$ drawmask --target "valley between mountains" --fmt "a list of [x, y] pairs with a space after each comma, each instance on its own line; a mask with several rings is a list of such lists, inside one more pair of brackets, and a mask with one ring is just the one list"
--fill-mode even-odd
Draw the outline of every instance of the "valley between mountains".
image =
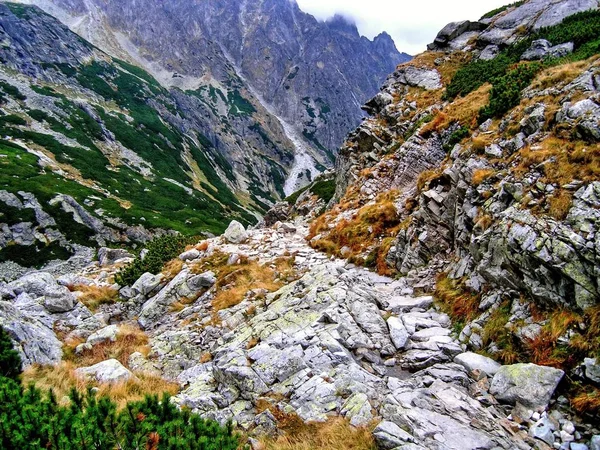
[[[369, 41], [342, 17], [320, 23], [289, 1], [146, 2], [43, 0], [0, 4], [0, 448], [64, 449], [441, 450], [600, 450], [600, 6], [596, 0], [525, 0], [491, 11], [480, 19], [448, 24], [423, 53], [412, 58], [398, 53], [387, 34]], [[363, 61], [364, 73], [348, 69], [350, 61]]]

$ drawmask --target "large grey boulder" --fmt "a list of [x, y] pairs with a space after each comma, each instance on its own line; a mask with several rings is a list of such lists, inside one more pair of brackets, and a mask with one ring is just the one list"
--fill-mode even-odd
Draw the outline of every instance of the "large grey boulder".
[[458, 355], [454, 358], [454, 362], [463, 366], [469, 371], [479, 370], [489, 376], [494, 376], [502, 366], [497, 362], [487, 357], [471, 352], [466, 352]]
[[540, 407], [545, 408], [548, 404], [556, 388], [564, 375], [562, 370], [549, 367], [540, 366], [533, 364], [516, 364], [501, 367], [493, 377], [490, 388], [490, 393], [495, 396], [497, 400], [511, 404], [518, 402], [526, 406], [534, 408]]
[[223, 235], [223, 236], [229, 243], [236, 244], [240, 244], [246, 241], [248, 237], [248, 235], [243, 225], [237, 221], [233, 220]]
[[50, 365], [59, 363], [62, 359], [62, 344], [55, 335], [51, 327], [51, 323], [47, 324], [35, 317], [24, 315], [23, 311], [16, 307], [10, 302], [0, 301], [0, 324], [7, 332], [13, 341], [15, 349], [19, 352], [24, 368], [33, 364]]
[[110, 359], [91, 366], [77, 369], [75, 371], [76, 376], [85, 379], [90, 379], [100, 383], [107, 383], [112, 384], [127, 381], [135, 376], [116, 359]]
[[203, 289], [212, 287], [216, 282], [216, 275], [211, 271], [207, 272], [193, 276], [187, 280], [187, 284], [189, 288], [192, 292], [197, 292]]
[[16, 296], [25, 292], [36, 298], [40, 298], [40, 301], [50, 313], [61, 313], [71, 311], [75, 308], [77, 301], [75, 295], [69, 291], [66, 287], [59, 285], [56, 280], [51, 274], [43, 272], [30, 273], [7, 285], [7, 289], [12, 290]]
[[402, 66], [394, 75], [398, 82], [410, 86], [419, 87], [428, 90], [434, 90], [442, 88], [441, 76], [437, 70], [422, 68], [411, 66]]
[[162, 274], [155, 275], [150, 273], [144, 273], [132, 286], [133, 293], [136, 295], [140, 294], [146, 296], [157, 288], [160, 284], [162, 280], [163, 276]]
[[574, 44], [571, 42], [553, 46], [548, 40], [543, 39], [533, 41], [529, 49], [522, 54], [521, 59], [530, 61], [548, 58], [559, 58], [564, 57], [572, 53], [574, 49]]

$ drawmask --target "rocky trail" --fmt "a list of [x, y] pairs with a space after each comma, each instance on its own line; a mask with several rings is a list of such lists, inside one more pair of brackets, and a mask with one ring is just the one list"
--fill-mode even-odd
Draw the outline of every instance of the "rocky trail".
[[[486, 357], [466, 352], [454, 334], [448, 316], [438, 311], [431, 296], [415, 296], [405, 281], [383, 277], [313, 250], [306, 242], [307, 226], [300, 221], [247, 231], [234, 223], [223, 236], [211, 239], [180, 255], [181, 268], [168, 282], [164, 275], [145, 274], [131, 287], [120, 291], [129, 300], [104, 306], [93, 315], [64, 285], [83, 283], [103, 285], [113, 268], [91, 266], [80, 274], [55, 278], [48, 274], [34, 273], [1, 287], [0, 322], [14, 336], [27, 363], [58, 363], [63, 355], [57, 329], [65, 341], [75, 336], [82, 340], [75, 353], [82, 354], [116, 337], [122, 325], [136, 321], [149, 337], [150, 353], [132, 353], [126, 366], [113, 359], [77, 371], [105, 384], [120, 381], [148, 372], [179, 383], [182, 388], [172, 401], [221, 422], [230, 420], [252, 435], [276, 434], [278, 422], [284, 415], [297, 415], [304, 421], [323, 421], [332, 416], [343, 416], [356, 426], [377, 425], [373, 433], [380, 449], [492, 449], [563, 448], [583, 437], [565, 412], [545, 411], [563, 373], [556, 369], [526, 364], [502, 366]], [[283, 257], [293, 260], [293, 274], [279, 290], [269, 293], [258, 288], [247, 293], [241, 303], [214, 313], [212, 302], [220, 283], [213, 271], [199, 272], [202, 262], [215, 255], [225, 255], [228, 266], [249, 260], [274, 269]], [[114, 261], [103, 252], [104, 261]]]

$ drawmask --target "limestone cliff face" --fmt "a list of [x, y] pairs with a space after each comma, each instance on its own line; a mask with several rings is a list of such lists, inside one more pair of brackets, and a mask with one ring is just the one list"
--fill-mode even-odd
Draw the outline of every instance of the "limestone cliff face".
[[[314, 161], [301, 163], [299, 173], [304, 177], [306, 171], [316, 174], [317, 170], [332, 163], [334, 154], [349, 130], [358, 125], [363, 115], [360, 109], [361, 104], [376, 93], [385, 76], [400, 62], [408, 60], [408, 55], [398, 53], [389, 35], [383, 34], [372, 41], [360, 36], [355, 26], [339, 16], [324, 23], [301, 11], [296, 3], [288, 0], [273, 0], [159, 1], [33, 0], [27, 2], [36, 4], [60, 17], [81, 35], [110, 54], [132, 61], [150, 70], [164, 85], [196, 90], [228, 86], [237, 78], [242, 79], [248, 88], [242, 95], [254, 104], [263, 104], [267, 111], [259, 111], [267, 121], [277, 117], [281, 118], [286, 135], [294, 142], [297, 153], [308, 153]], [[307, 179], [294, 180], [292, 188], [307, 183]], [[241, 129], [233, 123], [236, 132]]]
[[[572, 1], [543, 2], [532, 0], [519, 7], [508, 7], [481, 21], [448, 24], [425, 53], [398, 68], [387, 80], [380, 93], [363, 107], [372, 116], [351, 134], [337, 161], [337, 191], [328, 213], [313, 226], [312, 245], [366, 265], [375, 264], [384, 271], [394, 271], [415, 290], [436, 291], [440, 302], [461, 325], [461, 341], [504, 360], [521, 359], [573, 370], [579, 380], [589, 383], [578, 364], [597, 353], [597, 346], [579, 346], [578, 340], [597, 340], [598, 330], [589, 318], [599, 310], [600, 298], [598, 271], [600, 260], [599, 234], [600, 174], [597, 170], [600, 123], [598, 53], [583, 47], [597, 37], [573, 41], [570, 29], [582, 30], [582, 22], [593, 27], [598, 15], [598, 2]], [[554, 329], [560, 312], [569, 311], [574, 321]], [[398, 217], [384, 214], [392, 200]], [[457, 297], [471, 305], [457, 304]]]

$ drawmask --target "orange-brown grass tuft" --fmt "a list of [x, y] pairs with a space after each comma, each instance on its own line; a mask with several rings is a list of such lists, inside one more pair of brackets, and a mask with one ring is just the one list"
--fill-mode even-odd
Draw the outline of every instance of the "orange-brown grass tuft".
[[[326, 235], [311, 244], [315, 248], [328, 254], [351, 259], [358, 263], [370, 261], [376, 266], [381, 265], [376, 261], [382, 257], [374, 254], [371, 258], [364, 259], [362, 255], [370, 249], [376, 248], [384, 251], [386, 246], [389, 251], [390, 244], [386, 239], [397, 235], [401, 222], [394, 201], [398, 195], [398, 191], [390, 191], [377, 197], [374, 203], [363, 206], [352, 219], [339, 221], [332, 229], [327, 225], [326, 218], [320, 218], [312, 224], [309, 239], [326, 231]], [[341, 254], [341, 249], [345, 247], [351, 250], [347, 253]]]
[[34, 384], [43, 391], [53, 390], [59, 401], [69, 394], [70, 390], [74, 387], [81, 393], [86, 393], [87, 389], [94, 386], [99, 388], [98, 395], [107, 396], [117, 403], [119, 409], [123, 408], [130, 401], [142, 400], [145, 395], [167, 392], [172, 395], [179, 393], [179, 385], [165, 380], [159, 377], [142, 373], [137, 373], [135, 378], [123, 383], [111, 384], [104, 384], [90, 383], [75, 375], [76, 365], [71, 362], [63, 362], [55, 366], [32, 366], [24, 371], [21, 382], [25, 385]]
[[71, 287], [71, 290], [82, 294], [78, 298], [87, 308], [94, 312], [102, 305], [115, 303], [119, 297], [118, 291], [110, 286], [78, 285]]
[[180, 273], [183, 268], [184, 262], [178, 258], [176, 258], [164, 264], [162, 271], [165, 281], [169, 281], [173, 279], [177, 275]]
[[275, 270], [267, 265], [260, 265], [257, 261], [252, 261], [244, 264], [225, 266], [219, 272], [216, 286], [217, 288], [217, 293], [212, 301], [213, 311], [215, 312], [232, 307], [242, 302], [248, 291], [255, 289], [264, 289], [270, 292], [276, 291], [283, 286], [283, 282], [277, 278], [277, 274]]
[[370, 427], [353, 428], [346, 419], [338, 418], [332, 418], [323, 423], [303, 423], [299, 416], [295, 420], [291, 417], [281, 417], [281, 414], [274, 413], [279, 420], [284, 432], [283, 436], [276, 439], [263, 439], [262, 443], [266, 450], [313, 450], [317, 449], [338, 450], [377, 450]]
[[548, 210], [548, 214], [558, 220], [564, 220], [567, 216], [572, 205], [573, 195], [569, 192], [564, 190], [560, 190], [556, 193], [555, 193], [547, 199], [548, 204], [549, 208]]
[[128, 360], [131, 354], [137, 352], [147, 355], [150, 351], [148, 344], [148, 338], [146, 334], [136, 326], [126, 324], [119, 327], [116, 342], [105, 342], [94, 345], [92, 349], [79, 355], [74, 354], [74, 348], [81, 342], [75, 341], [66, 343], [65, 358], [80, 367], [88, 366], [110, 359], [116, 359], [126, 366], [128, 365]]
[[600, 412], [600, 389], [594, 387], [588, 386], [575, 395], [571, 400], [571, 405], [578, 413], [583, 414], [596, 414]]
[[475, 186], [479, 186], [480, 185], [495, 174], [495, 171], [491, 169], [478, 169], [473, 172], [472, 180], [472, 184]]
[[479, 296], [469, 292], [462, 282], [458, 280], [451, 280], [446, 273], [442, 273], [438, 277], [436, 284], [435, 297], [442, 310], [446, 312], [452, 319], [456, 323], [464, 323], [472, 320], [477, 316], [480, 298]]

